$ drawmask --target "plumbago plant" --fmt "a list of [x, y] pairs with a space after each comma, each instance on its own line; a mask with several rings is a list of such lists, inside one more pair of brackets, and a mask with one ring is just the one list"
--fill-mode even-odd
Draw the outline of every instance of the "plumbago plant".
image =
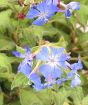
[[[1, 53], [0, 54], [0, 105], [88, 105], [88, 97], [87, 90], [88, 84], [87, 75], [87, 71], [82, 69], [88, 68], [88, 57], [86, 57], [88, 54], [85, 49], [87, 49], [87, 42], [86, 37], [87, 39], [86, 30], [86, 20], [87, 19], [83, 20], [83, 12], [86, 19], [87, 14], [85, 10], [88, 10], [87, 6], [82, 5], [84, 10], [81, 14], [80, 10], [81, 12], [80, 7], [81, 3], [86, 4], [86, 0], [83, 2], [59, 0], [16, 0], [8, 1], [10, 0], [5, 1], [1, 0], [0, 11], [0, 17], [5, 20], [1, 22], [0, 25], [2, 29], [0, 29], [0, 44], [1, 42], [0, 49]], [[86, 36], [83, 40], [79, 37], [80, 34], [82, 37]], [[79, 33], [77, 36], [76, 37], [76, 33]], [[85, 33], [83, 36], [81, 34]]]

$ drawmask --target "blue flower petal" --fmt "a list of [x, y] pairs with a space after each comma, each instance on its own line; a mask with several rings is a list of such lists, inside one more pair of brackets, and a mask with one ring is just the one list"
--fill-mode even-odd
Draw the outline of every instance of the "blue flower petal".
[[26, 51], [26, 53], [29, 52], [31, 53], [31, 51], [30, 47], [26, 46], [24, 48]]
[[53, 0], [53, 5], [58, 5], [58, 1], [60, 0]]
[[17, 51], [14, 51], [11, 53], [17, 57], [24, 58], [25, 56], [26, 55], [22, 54], [21, 53]]
[[40, 68], [41, 69], [39, 69], [42, 74], [45, 78], [49, 78], [47, 77], [51, 76], [51, 78], [56, 78], [61, 77], [62, 73], [61, 69], [60, 71], [59, 68], [56, 66], [51, 66], [47, 64], [43, 64]]
[[69, 5], [68, 3], [65, 11], [65, 14], [66, 18], [70, 18], [71, 14], [72, 16], [72, 11], [75, 10], [79, 10], [80, 8], [80, 3], [78, 2], [70, 2]]
[[52, 4], [48, 5], [47, 2], [43, 2], [41, 3], [37, 6], [37, 7], [39, 11], [49, 14], [52, 14], [58, 11], [58, 7]]
[[46, 78], [48, 78], [48, 77], [50, 74], [51, 67], [49, 65], [45, 64], [43, 64], [39, 69], [42, 75]]
[[46, 2], [41, 2], [41, 3], [37, 5], [37, 9], [42, 12], [45, 12], [47, 8], [47, 6]]
[[38, 74], [36, 73], [32, 73], [29, 78], [30, 78], [30, 79], [33, 83], [37, 85], [40, 84], [41, 84], [41, 80]]
[[65, 14], [66, 18], [70, 18], [70, 17], [72, 14], [70, 10], [68, 8], [65, 12]]
[[52, 14], [58, 11], [60, 9], [58, 7], [52, 4], [48, 6], [47, 4], [47, 8], [48, 9], [44, 10], [50, 14]]
[[48, 4], [46, 5], [51, 5], [52, 4], [56, 6], [58, 5], [58, 0], [46, 0], [44, 1]]
[[67, 78], [72, 78], [72, 77], [74, 73], [75, 72], [71, 71], [67, 74]]
[[52, 67], [51, 68], [51, 77], [53, 78], [57, 78], [61, 77], [62, 73], [62, 71], [56, 66]]
[[47, 5], [51, 5], [52, 1], [53, 0], [45, 0], [45, 1]]
[[70, 59], [70, 56], [66, 54], [64, 54], [62, 53], [60, 57], [59, 56], [58, 61], [59, 65], [65, 69], [67, 68], [67, 64], [65, 63], [68, 61], [65, 61]]
[[64, 54], [62, 53], [60, 57], [59, 56], [59, 61], [65, 61], [70, 59], [70, 56], [66, 54]]
[[61, 47], [62, 48], [58, 48], [52, 47], [51, 48], [52, 55], [56, 56], [56, 55], [60, 56], [65, 50], [65, 49]]
[[64, 61], [60, 61], [58, 62], [60, 67], [64, 69], [68, 68], [67, 67], [66, 62]]
[[80, 3], [78, 2], [71, 2], [67, 5], [73, 10], [79, 10], [80, 8]]
[[49, 52], [47, 48], [48, 47], [42, 47], [41, 51], [39, 51], [41, 52], [37, 54], [36, 57], [38, 59], [42, 61], [48, 61], [49, 59]]
[[39, 16], [40, 12], [38, 10], [31, 8], [28, 13], [27, 15], [28, 16], [26, 17], [31, 19], [36, 17]]
[[37, 84], [32, 86], [34, 87], [34, 88], [37, 92], [46, 88], [48, 87], [42, 84]]
[[77, 86], [81, 84], [81, 80], [80, 80], [79, 76], [76, 75], [75, 77], [71, 82], [71, 86], [72, 88]]
[[49, 8], [47, 8], [50, 14], [57, 12], [59, 9], [58, 7], [52, 4], [49, 6], [47, 7]]
[[83, 68], [82, 61], [81, 63], [80, 57], [79, 55], [78, 59], [78, 63], [71, 64], [70, 67], [72, 70], [79, 70]]
[[42, 19], [39, 18], [37, 19], [34, 21], [33, 21], [32, 25], [36, 25], [41, 26], [48, 22], [48, 19], [46, 19], [42, 18]]
[[18, 72], [20, 72], [24, 73], [24, 76], [25, 74], [28, 78], [32, 70], [31, 66], [27, 63], [26, 64], [24, 59], [20, 64], [18, 68]]

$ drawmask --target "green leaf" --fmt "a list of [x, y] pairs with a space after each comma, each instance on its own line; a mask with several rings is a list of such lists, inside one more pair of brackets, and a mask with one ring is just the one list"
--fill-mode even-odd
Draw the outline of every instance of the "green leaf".
[[83, 98], [82, 103], [82, 105], [88, 105], [88, 94], [87, 96]]
[[14, 48], [15, 47], [15, 43], [11, 40], [6, 38], [0, 38], [0, 51], [5, 50], [10, 50]]
[[[36, 92], [32, 91], [34, 90], [28, 89], [30, 90], [25, 89], [21, 89], [20, 92], [20, 99], [21, 105], [43, 105], [42, 101], [36, 96]], [[41, 95], [41, 97], [42, 97], [42, 96]]]
[[80, 10], [77, 12], [78, 18], [80, 20], [80, 24], [81, 23], [84, 25], [86, 25], [88, 18], [88, 11], [87, 13], [88, 9], [88, 6], [81, 4], [81, 10]]
[[12, 69], [9, 59], [9, 57], [4, 54], [0, 53], [0, 72], [6, 72], [11, 73]]
[[12, 82], [14, 77], [14, 74], [12, 72], [11, 74], [7, 73], [0, 73], [0, 77], [3, 78], [7, 79]]
[[8, 6], [8, 0], [0, 0], [0, 9]]
[[0, 105], [3, 105], [3, 94], [4, 93], [0, 92]]
[[16, 46], [16, 50], [21, 53], [25, 53], [27, 51], [25, 49], [19, 46]]
[[12, 12], [10, 9], [2, 12], [0, 12], [0, 21], [1, 19], [0, 24], [0, 32], [2, 28], [4, 28], [8, 27], [11, 22], [10, 20], [10, 16]]
[[16, 101], [14, 101], [11, 103], [5, 105], [21, 105], [20, 102], [15, 100]]
[[29, 79], [22, 73], [20, 73], [16, 75], [12, 83], [11, 88], [12, 89], [18, 87], [25, 87], [26, 85], [30, 85], [31, 83]]
[[53, 92], [55, 93], [53, 94], [55, 98], [55, 102], [56, 104], [54, 105], [63, 105], [66, 99], [69, 95], [69, 90], [68, 92], [65, 88], [61, 88], [57, 93]]
[[66, 102], [65, 101], [63, 105], [70, 105]]
[[86, 68], [87, 67], [88, 69], [88, 60], [82, 60]]
[[54, 45], [64, 47], [66, 48], [68, 44], [67, 41], [66, 42], [64, 38], [63, 35], [57, 43], [54, 43]]
[[[88, 33], [84, 33], [84, 34], [79, 35], [79, 44], [84, 50], [88, 49]], [[81, 43], [81, 44], [80, 45], [80, 43]], [[87, 49], [84, 49], [85, 48]]]
[[53, 97], [48, 89], [43, 89], [45, 90], [42, 90], [36, 93], [37, 97], [42, 101], [43, 105], [51, 105], [52, 103], [51, 97], [52, 98]]
[[82, 88], [80, 87], [75, 87], [77, 88], [73, 88], [71, 91], [71, 96], [73, 100], [74, 104], [75, 105], [81, 105], [83, 97], [84, 97]]

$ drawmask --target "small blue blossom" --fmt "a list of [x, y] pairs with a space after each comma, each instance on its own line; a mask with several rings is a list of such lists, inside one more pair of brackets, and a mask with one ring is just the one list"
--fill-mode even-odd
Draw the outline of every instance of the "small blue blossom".
[[78, 63], [71, 64], [70, 68], [73, 70], [80, 70], [84, 67], [83, 66], [79, 55], [78, 58]]
[[65, 14], [66, 18], [70, 18], [71, 14], [72, 16], [72, 11], [75, 10], [79, 10], [80, 8], [80, 3], [78, 2], [70, 2], [70, 3], [66, 5]]
[[13, 51], [13, 54], [17, 57], [24, 58], [24, 59], [20, 64], [18, 67], [18, 72], [22, 72], [23, 73], [28, 77], [32, 70], [33, 59], [32, 56], [31, 52], [29, 47], [25, 47], [26, 52], [24, 54], [17, 51]]
[[80, 55], [78, 58], [78, 63], [75, 63], [70, 65], [71, 71], [68, 73], [67, 78], [73, 78], [71, 83], [71, 87], [74, 87], [80, 84], [81, 83], [80, 76], [79, 76], [77, 71], [82, 69], [83, 68], [82, 63], [80, 59]]
[[35, 6], [35, 8], [32, 7], [29, 11], [27, 15], [27, 18], [33, 19], [31, 18], [38, 18], [32, 23], [33, 25], [36, 24], [38, 25], [41, 26], [46, 23], [47, 23], [49, 19], [53, 16], [56, 11], [57, 13], [58, 8], [52, 4], [51, 5], [47, 5], [47, 3], [45, 2], [43, 2]]
[[44, 65], [43, 63], [39, 69], [43, 76], [47, 79], [50, 77], [50, 78], [54, 78], [55, 79], [61, 77], [61, 76], [63, 72], [62, 68], [65, 69], [67, 68], [66, 63], [69, 58], [70, 58], [69, 55], [68, 56], [65, 52], [65, 49], [61, 47], [62, 48], [56, 48], [52, 47], [46, 48], [48, 47], [42, 47], [41, 52], [40, 50], [40, 54], [39, 52], [36, 56], [37, 59], [45, 62], [45, 63]]
[[17, 57], [21, 58], [25, 58], [26, 56], [27, 55], [31, 53], [31, 51], [29, 47], [27, 45], [25, 48], [24, 46], [25, 53], [21, 53], [17, 51], [14, 51], [11, 53]]
[[78, 62], [73, 64], [69, 64], [71, 65], [69, 66], [71, 70], [68, 74], [68, 78], [72, 78], [73, 74], [77, 74], [77, 71], [82, 69], [83, 68], [82, 63], [80, 59], [80, 56], [78, 56]]
[[18, 67], [18, 73], [22, 72], [22, 73], [30, 79], [34, 84], [34, 85], [39, 86], [40, 86], [41, 82], [41, 80], [39, 76], [36, 72], [32, 71], [33, 58], [31, 52], [30, 48], [28, 47], [25, 48], [26, 52], [27, 53], [21, 54], [21, 53], [17, 51], [13, 51], [13, 54], [17, 57], [24, 58], [24, 59], [20, 64]]
[[81, 81], [79, 75], [75, 75], [74, 79], [71, 81], [71, 87], [73, 88], [81, 84]]
[[23, 72], [25, 76], [29, 77], [30, 74], [32, 70], [31, 66], [29, 65], [30, 61], [29, 63], [25, 58], [20, 64], [18, 67], [18, 73], [22, 72], [22, 74]]

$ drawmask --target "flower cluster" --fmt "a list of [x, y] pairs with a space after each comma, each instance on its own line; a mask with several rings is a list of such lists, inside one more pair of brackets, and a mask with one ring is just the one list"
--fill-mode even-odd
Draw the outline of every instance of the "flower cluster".
[[[19, 53], [21, 52], [15, 51], [12, 53], [17, 57], [24, 58], [24, 59], [20, 64], [18, 68], [18, 73], [20, 72], [24, 73], [24, 75], [28, 77], [33, 83], [34, 84], [33, 86], [36, 90], [37, 91], [47, 88], [53, 88], [53, 85], [56, 84], [59, 86], [68, 81], [71, 81], [71, 87], [75, 87], [79, 85], [81, 82], [80, 77], [78, 73], [79, 72], [77, 71], [82, 69], [82, 64], [80, 59], [80, 55], [78, 58], [78, 62], [76, 63], [71, 64], [69, 63], [71, 58], [69, 53], [67, 53], [65, 49], [62, 47], [46, 46], [42, 46], [40, 50], [39, 49], [37, 53], [31, 53], [31, 52], [30, 48], [26, 47], [25, 50], [27, 51], [23, 54]], [[35, 59], [37, 63], [36, 64], [34, 68], [33, 64], [35, 61]], [[42, 77], [44, 78], [42, 82], [41, 76]]]
[[[36, 18], [36, 20], [34, 20], [32, 24], [34, 25], [35, 24], [41, 26], [48, 22], [50, 20], [48, 19], [52, 19], [50, 18], [55, 15], [55, 14], [60, 12], [64, 12], [64, 13], [66, 17], [66, 18], [70, 18], [71, 14], [72, 16], [72, 11], [75, 10], [79, 10], [80, 8], [80, 3], [78, 2], [70, 2], [69, 4], [65, 4], [61, 2], [59, 1], [61, 0], [45, 0], [43, 1], [38, 4], [31, 6], [30, 10], [28, 12], [26, 17], [30, 19]], [[58, 6], [59, 4], [65, 8], [63, 9], [62, 9]]]

